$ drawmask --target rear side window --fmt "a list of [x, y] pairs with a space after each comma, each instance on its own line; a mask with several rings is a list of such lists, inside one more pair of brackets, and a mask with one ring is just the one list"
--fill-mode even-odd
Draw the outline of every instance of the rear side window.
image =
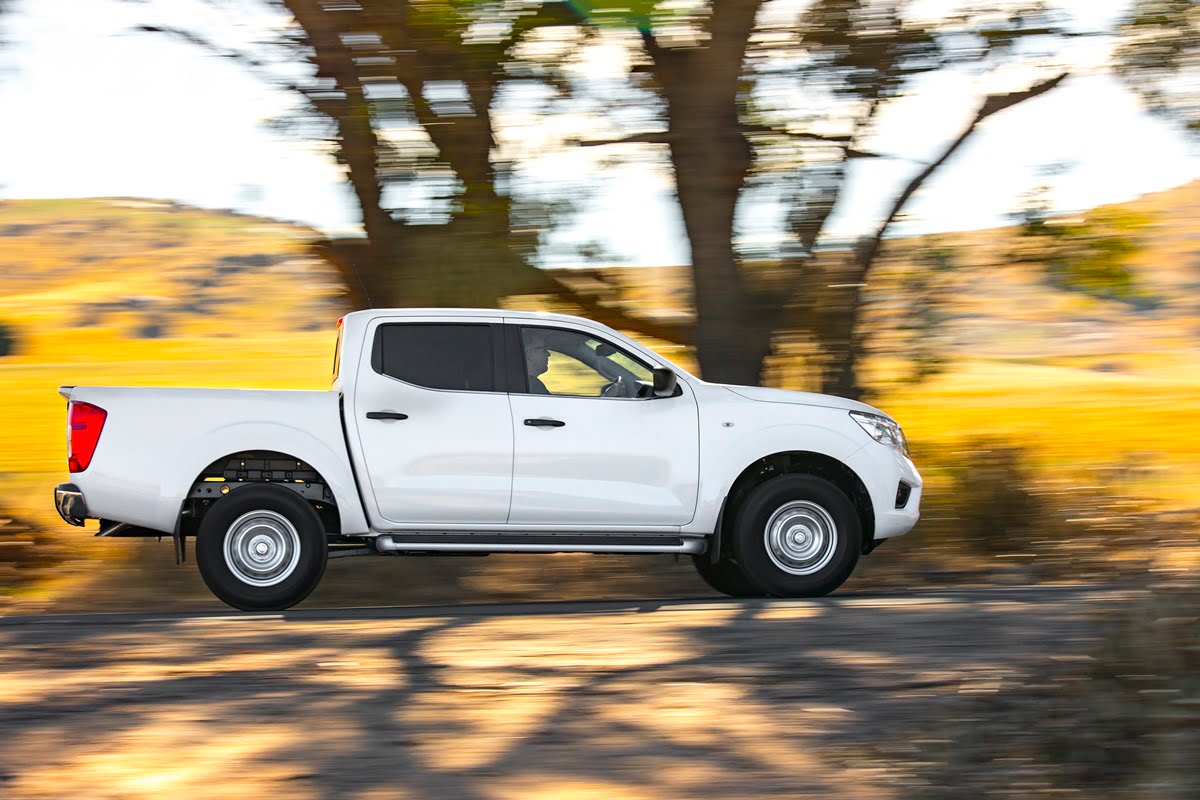
[[377, 330], [372, 358], [372, 366], [376, 372], [419, 386], [436, 389], [476, 391], [496, 391], [491, 325], [485, 324], [392, 324], [382, 326]]

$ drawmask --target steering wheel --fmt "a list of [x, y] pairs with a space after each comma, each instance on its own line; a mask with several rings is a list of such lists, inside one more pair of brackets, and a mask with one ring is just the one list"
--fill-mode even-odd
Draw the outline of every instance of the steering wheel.
[[625, 381], [623, 376], [618, 375], [613, 381], [604, 386], [600, 393], [600, 397], [617, 398], [627, 398], [637, 396], [630, 392], [630, 385]]

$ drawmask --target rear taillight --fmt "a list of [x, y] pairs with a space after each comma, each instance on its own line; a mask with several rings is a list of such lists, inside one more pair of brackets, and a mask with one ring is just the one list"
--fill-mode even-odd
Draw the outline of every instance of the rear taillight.
[[105, 410], [85, 402], [70, 402], [68, 409], [68, 428], [69, 472], [74, 473], [83, 472], [88, 468], [98, 443], [107, 415]]

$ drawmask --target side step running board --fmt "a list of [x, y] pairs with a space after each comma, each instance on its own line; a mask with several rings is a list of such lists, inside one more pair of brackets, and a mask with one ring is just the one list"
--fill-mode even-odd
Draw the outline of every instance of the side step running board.
[[563, 533], [557, 534], [515, 534], [509, 533], [449, 534], [382, 534], [375, 539], [375, 547], [380, 552], [518, 552], [543, 553], [566, 552], [595, 553], [666, 553], [699, 554], [705, 552], [706, 542], [704, 538], [673, 535], [639, 535]]

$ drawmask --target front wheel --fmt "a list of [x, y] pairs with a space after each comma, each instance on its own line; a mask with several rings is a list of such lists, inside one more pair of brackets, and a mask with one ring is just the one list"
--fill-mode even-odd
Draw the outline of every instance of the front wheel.
[[737, 562], [749, 581], [765, 593], [781, 597], [823, 596], [837, 589], [851, 574], [861, 552], [862, 531], [858, 514], [846, 494], [830, 482], [816, 476], [792, 474], [775, 477], [755, 488], [738, 511], [734, 527], [733, 547]]
[[762, 597], [765, 593], [749, 580], [736, 563], [731, 560], [722, 558], [716, 564], [712, 563], [708, 554], [693, 555], [693, 563], [700, 577], [711, 588], [723, 594], [737, 598]]
[[304, 600], [317, 585], [325, 569], [328, 550], [327, 538], [319, 516], [310, 504], [293, 491], [279, 486], [252, 485], [236, 489], [213, 506], [202, 519], [196, 542], [196, 558], [202, 578], [216, 597], [232, 607], [248, 611], [283, 610]]

